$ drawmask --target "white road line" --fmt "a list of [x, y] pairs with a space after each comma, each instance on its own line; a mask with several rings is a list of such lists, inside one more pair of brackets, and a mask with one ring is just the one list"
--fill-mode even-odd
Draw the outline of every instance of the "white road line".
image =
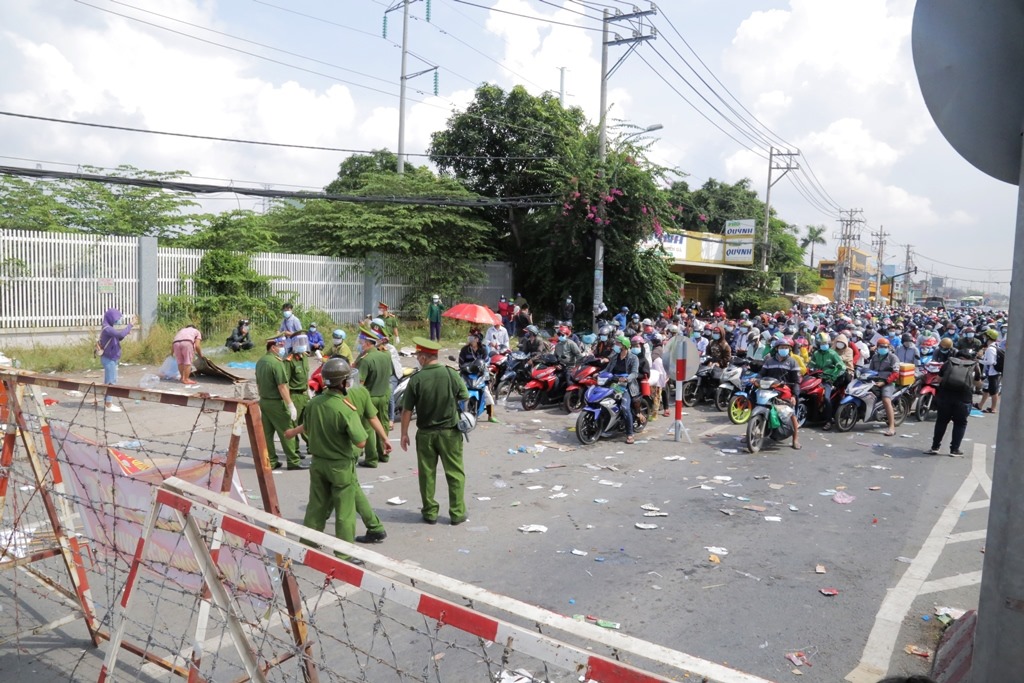
[[989, 499], [980, 500], [971, 502], [964, 506], [964, 510], [967, 511], [986, 508], [989, 507], [990, 503]]
[[919, 594], [924, 594], [933, 593], [980, 584], [982, 577], [982, 571], [964, 573], [940, 579], [929, 581], [922, 584], [920, 589]]
[[986, 528], [981, 530], [951, 534], [948, 538], [948, 543], [954, 543], [971, 541], [984, 540], [988, 534]]
[[[984, 455], [986, 447], [982, 444], [975, 443], [972, 461], [972, 473], [977, 479], [981, 487], [989, 498], [991, 498], [991, 493], [992, 481], [988, 474], [986, 465], [987, 465]], [[982, 453], [981, 458], [978, 457], [979, 447]]]
[[983, 469], [986, 450], [985, 445], [976, 443], [974, 447], [972, 471], [945, 508], [923, 544], [917, 555], [893, 589], [888, 592], [879, 609], [859, 664], [845, 679], [851, 683], [873, 683], [886, 675], [903, 621], [927, 580], [962, 512], [981, 483], [975, 474], [979, 459]]

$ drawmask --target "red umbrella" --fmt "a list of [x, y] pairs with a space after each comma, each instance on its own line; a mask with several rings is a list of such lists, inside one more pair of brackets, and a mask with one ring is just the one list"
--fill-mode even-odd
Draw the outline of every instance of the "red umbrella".
[[442, 314], [445, 317], [474, 323], [484, 325], [490, 325], [502, 322], [500, 316], [492, 311], [489, 307], [481, 305], [466, 303], [459, 303], [450, 308]]

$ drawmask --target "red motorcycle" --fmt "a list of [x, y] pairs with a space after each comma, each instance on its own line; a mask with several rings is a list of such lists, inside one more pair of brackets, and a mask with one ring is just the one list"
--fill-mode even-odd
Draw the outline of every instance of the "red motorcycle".
[[929, 362], [924, 365], [924, 373], [918, 393], [915, 411], [915, 415], [918, 421], [924, 421], [927, 417], [929, 413], [934, 407], [936, 393], [941, 380], [940, 376], [943, 364], [938, 362]]
[[[803, 427], [806, 422], [825, 422], [825, 383], [820, 370], [813, 370], [802, 376], [800, 384], [800, 398], [796, 407], [796, 414], [799, 427]], [[833, 416], [845, 392], [843, 387], [833, 387], [831, 399]]]
[[563, 406], [567, 413], [573, 413], [581, 410], [584, 402], [584, 396], [588, 388], [597, 385], [600, 368], [605, 365], [604, 359], [587, 358], [569, 372], [569, 384], [565, 391]]
[[542, 405], [548, 405], [562, 402], [568, 383], [565, 369], [554, 355], [544, 355], [537, 359], [536, 364], [531, 373], [531, 378], [523, 387], [522, 402], [523, 410], [532, 410]]
[[507, 363], [507, 352], [499, 352], [490, 357], [488, 363], [488, 376], [490, 379], [492, 395], [496, 393], [497, 386], [506, 369]]

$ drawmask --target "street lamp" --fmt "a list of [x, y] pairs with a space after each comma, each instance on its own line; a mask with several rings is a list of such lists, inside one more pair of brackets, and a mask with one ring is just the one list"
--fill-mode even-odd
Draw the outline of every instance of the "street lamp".
[[[595, 240], [594, 265], [594, 281], [591, 325], [592, 329], [596, 327], [596, 317], [603, 300], [604, 272], [603, 274], [604, 255], [603, 241], [598, 236]], [[602, 166], [606, 160], [606, 127], [605, 118], [602, 117], [599, 134], [599, 155]], [[630, 138], [663, 129], [663, 124], [656, 123], [629, 134], [622, 138], [620, 142], [624, 142]]]

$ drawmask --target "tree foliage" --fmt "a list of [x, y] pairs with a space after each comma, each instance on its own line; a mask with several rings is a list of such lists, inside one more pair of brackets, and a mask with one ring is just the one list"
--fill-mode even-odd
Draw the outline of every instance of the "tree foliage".
[[232, 210], [218, 214], [207, 214], [198, 216], [194, 219], [198, 226], [194, 232], [178, 237], [171, 242], [174, 246], [199, 249], [216, 249], [250, 253], [269, 252], [276, 251], [278, 247], [277, 235], [268, 227], [265, 215], [245, 210]]
[[764, 204], [759, 200], [755, 191], [751, 189], [751, 179], [744, 178], [731, 185], [714, 179], [708, 179], [701, 188], [691, 191], [686, 181], [678, 181], [672, 184], [667, 191], [668, 199], [675, 215], [673, 223], [677, 228], [693, 231], [705, 231], [718, 234], [724, 233], [726, 220], [756, 218], [763, 224]]
[[805, 250], [810, 246], [810, 253], [808, 265], [813, 268], [814, 264], [814, 249], [816, 245], [825, 245], [827, 242], [825, 236], [827, 229], [824, 225], [809, 225], [805, 227], [805, 232], [800, 241], [801, 248]]

